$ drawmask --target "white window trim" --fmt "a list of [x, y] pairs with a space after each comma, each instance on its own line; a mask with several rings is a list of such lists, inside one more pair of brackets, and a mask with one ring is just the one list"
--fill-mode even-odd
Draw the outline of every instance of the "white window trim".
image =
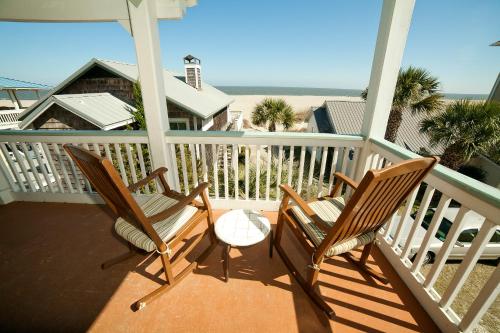
[[186, 124], [186, 129], [189, 130], [190, 130], [189, 118], [169, 118], [169, 123], [182, 123]]

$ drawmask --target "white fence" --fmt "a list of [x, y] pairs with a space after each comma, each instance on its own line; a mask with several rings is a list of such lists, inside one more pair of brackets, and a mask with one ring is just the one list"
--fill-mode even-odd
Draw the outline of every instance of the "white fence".
[[353, 176], [360, 149], [364, 140], [358, 136], [344, 136], [328, 134], [286, 133], [208, 132], [170, 131], [166, 139], [178, 164], [179, 178], [182, 190], [187, 193], [201, 181], [208, 181], [212, 185], [209, 193], [215, 207], [228, 208], [256, 207], [265, 210], [277, 210], [281, 196], [279, 184], [286, 183], [305, 196], [315, 196], [330, 193], [333, 181], [333, 173], [339, 170]]
[[[33, 201], [52, 201], [94, 203], [102, 201], [92, 188], [88, 181], [77, 168], [62, 146], [67, 143], [80, 146], [110, 159], [120, 173], [123, 180], [127, 185], [141, 179], [151, 171], [146, 133], [141, 131], [113, 133], [97, 131], [4, 131], [0, 135], [0, 164], [16, 200]], [[146, 187], [146, 193], [156, 190]]]

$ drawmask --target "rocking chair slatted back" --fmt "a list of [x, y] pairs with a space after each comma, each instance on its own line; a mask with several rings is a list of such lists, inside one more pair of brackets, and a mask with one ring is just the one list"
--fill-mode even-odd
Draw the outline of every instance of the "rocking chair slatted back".
[[89, 151], [72, 145], [66, 144], [64, 148], [75, 162], [107, 204], [118, 216], [134, 224], [143, 230], [154, 242], [158, 246], [163, 242], [152, 226], [147, 220], [145, 215], [142, 210], [134, 199], [118, 173], [112, 164], [109, 160]]
[[389, 217], [393, 215], [407, 197], [418, 185], [438, 161], [436, 157], [422, 158], [403, 162], [381, 170], [369, 170], [364, 177], [351, 198], [346, 205], [336, 222], [319, 247], [317, 253], [323, 253], [331, 246], [344, 240], [353, 238], [371, 231], [376, 232], [386, 222]]

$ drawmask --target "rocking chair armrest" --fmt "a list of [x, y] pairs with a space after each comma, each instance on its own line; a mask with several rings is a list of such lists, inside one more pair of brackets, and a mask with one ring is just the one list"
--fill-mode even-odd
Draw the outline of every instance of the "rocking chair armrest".
[[309, 206], [291, 187], [286, 184], [281, 184], [280, 187], [285, 193], [283, 200], [286, 200], [288, 196], [292, 201], [296, 203], [299, 208], [306, 214], [309, 219], [319, 227], [322, 231], [327, 232], [329, 231], [329, 227]]
[[340, 189], [341, 184], [344, 183], [346, 184], [355, 190], [356, 190], [359, 184], [351, 178], [340, 172], [334, 172], [334, 177], [339, 179], [340, 181], [335, 182], [335, 185], [330, 193], [330, 197], [334, 197]]
[[163, 177], [163, 174], [169, 170], [165, 167], [160, 167], [152, 172], [144, 178], [140, 180], [135, 183], [128, 186], [129, 191], [133, 192], [137, 190], [137, 189], [146, 185], [151, 181], [156, 178], [159, 177], [159, 178]]
[[154, 215], [148, 217], [149, 222], [154, 223], [163, 220], [176, 213], [185, 207], [193, 202], [197, 196], [207, 189], [209, 184], [206, 182], [200, 184], [190, 193], [181, 200], [180, 200], [175, 204], [171, 206], [163, 211]]

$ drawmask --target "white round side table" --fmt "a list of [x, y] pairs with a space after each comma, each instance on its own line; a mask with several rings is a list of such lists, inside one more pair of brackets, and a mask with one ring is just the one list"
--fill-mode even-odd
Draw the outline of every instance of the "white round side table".
[[228, 212], [220, 216], [215, 223], [215, 232], [218, 238], [223, 243], [223, 250], [222, 254], [224, 274], [226, 282], [229, 280], [229, 252], [232, 247], [246, 247], [254, 245], [264, 240], [270, 234], [269, 256], [272, 257], [273, 238], [271, 226], [269, 220], [257, 211], [252, 210], [236, 209]]

